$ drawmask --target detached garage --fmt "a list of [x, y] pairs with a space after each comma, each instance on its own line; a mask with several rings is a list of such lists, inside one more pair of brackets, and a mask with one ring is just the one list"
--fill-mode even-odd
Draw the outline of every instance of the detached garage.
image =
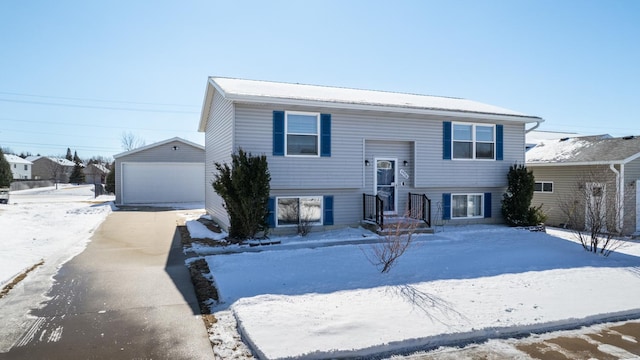
[[203, 146], [177, 137], [115, 155], [116, 181], [116, 204], [148, 204], [200, 202], [204, 203], [205, 185], [205, 172], [204, 167], [205, 151]]

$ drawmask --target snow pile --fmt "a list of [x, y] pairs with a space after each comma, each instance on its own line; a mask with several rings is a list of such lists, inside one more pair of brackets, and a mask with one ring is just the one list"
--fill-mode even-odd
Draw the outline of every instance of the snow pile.
[[223, 302], [213, 309], [219, 311], [233, 310], [244, 339], [261, 358], [320, 358], [350, 356], [367, 356], [380, 353], [403, 352], [461, 341], [572, 327], [603, 320], [613, 320], [639, 314], [640, 279], [638, 275], [640, 244], [632, 243], [607, 259], [584, 252], [578, 244], [547, 234], [496, 226], [472, 226], [460, 228], [449, 228], [435, 235], [421, 235], [389, 274], [382, 275], [367, 259], [365, 253], [370, 245], [352, 245], [243, 253], [206, 257]]
[[186, 226], [192, 239], [210, 239], [218, 241], [224, 240], [228, 235], [227, 233], [223, 231], [219, 233], [214, 232], [208, 229], [205, 225], [200, 222], [196, 220], [191, 220], [186, 222]]

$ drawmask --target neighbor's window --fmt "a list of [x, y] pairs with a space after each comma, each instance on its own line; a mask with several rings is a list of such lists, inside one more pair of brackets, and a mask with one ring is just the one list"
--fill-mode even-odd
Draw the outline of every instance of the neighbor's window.
[[25, 171], [28, 170], [28, 165], [24, 165], [24, 169]]
[[320, 115], [316, 113], [286, 112], [286, 155], [319, 156], [319, 127]]
[[322, 197], [279, 197], [277, 200], [277, 226], [296, 226], [299, 224], [321, 224], [322, 220]]
[[534, 192], [545, 192], [552, 193], [553, 191], [553, 182], [541, 181], [539, 182], [535, 182], [534, 187]]
[[459, 123], [453, 123], [453, 159], [484, 159], [491, 160], [495, 159], [495, 125], [486, 125]]
[[452, 211], [452, 218], [459, 218], [482, 217], [483, 215], [482, 211], [483, 207], [483, 194], [453, 194], [451, 207]]

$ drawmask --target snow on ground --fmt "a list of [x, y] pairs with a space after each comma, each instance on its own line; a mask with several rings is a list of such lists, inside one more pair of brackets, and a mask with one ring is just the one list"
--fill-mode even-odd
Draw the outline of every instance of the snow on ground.
[[83, 250], [92, 233], [113, 209], [108, 201], [113, 200], [113, 196], [102, 196], [94, 198], [92, 185], [71, 186], [67, 185], [58, 185], [58, 189], [50, 187], [11, 192], [9, 205], [0, 205], [0, 277], [0, 287], [28, 268], [44, 259], [45, 263], [54, 258], [60, 265]]
[[[450, 227], [434, 235], [420, 235], [389, 274], [381, 274], [368, 260], [372, 244], [354, 244], [327, 247], [338, 240], [348, 243], [367, 237], [360, 228], [344, 232], [312, 233], [309, 238], [290, 238], [281, 245], [261, 246], [262, 251], [205, 256], [223, 301], [212, 309], [222, 315], [233, 312], [244, 339], [260, 358], [321, 358], [407, 352], [459, 342], [525, 334], [529, 332], [569, 328], [601, 321], [610, 321], [640, 315], [637, 299], [640, 295], [640, 244], [631, 242], [608, 258], [584, 252], [579, 244], [560, 238], [571, 236], [566, 232], [550, 230], [548, 234], [498, 226], [469, 226], [460, 228]], [[298, 247], [303, 241], [312, 247]]]

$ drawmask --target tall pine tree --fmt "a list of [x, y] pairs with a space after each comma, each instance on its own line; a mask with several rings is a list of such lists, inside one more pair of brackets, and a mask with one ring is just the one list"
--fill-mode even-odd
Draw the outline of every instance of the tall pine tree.
[[66, 159], [70, 161], [74, 161], [73, 160], [72, 154], [70, 148], [67, 148], [67, 150], [65, 158]]
[[69, 182], [73, 184], [79, 184], [83, 183], [85, 178], [83, 169], [82, 162], [78, 156], [78, 152], [77, 151], [73, 153], [73, 161], [76, 165], [73, 165], [73, 171], [71, 172], [71, 176], [69, 176]]
[[9, 187], [13, 179], [13, 175], [12, 174], [10, 165], [8, 161], [7, 161], [1, 148], [0, 149], [0, 188], [7, 187]]

